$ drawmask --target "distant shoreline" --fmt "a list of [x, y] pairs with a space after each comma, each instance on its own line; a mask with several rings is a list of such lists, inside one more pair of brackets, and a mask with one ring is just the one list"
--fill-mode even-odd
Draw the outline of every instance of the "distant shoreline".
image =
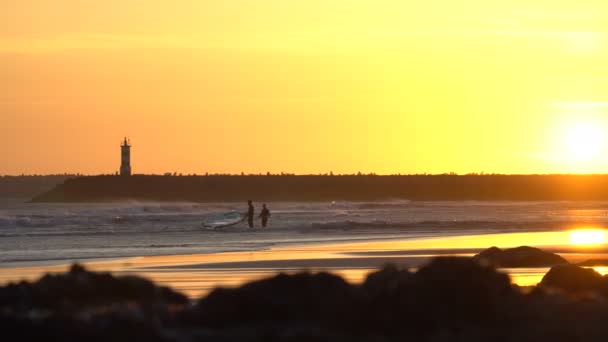
[[136, 175], [127, 177], [102, 175], [70, 178], [52, 189], [32, 198], [32, 202], [99, 202], [129, 200], [208, 202], [226, 202], [253, 199], [258, 201], [360, 201], [395, 200], [448, 201], [452, 200], [525, 201], [551, 201], [608, 200], [608, 175], [339, 175], [256, 175], [234, 176], [229, 175], [181, 176]]

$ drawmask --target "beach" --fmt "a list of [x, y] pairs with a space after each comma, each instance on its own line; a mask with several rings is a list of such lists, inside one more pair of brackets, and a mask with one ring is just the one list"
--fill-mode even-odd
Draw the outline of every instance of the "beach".
[[[503, 249], [527, 245], [559, 254], [573, 264], [592, 259], [608, 259], [608, 250], [602, 246], [575, 246], [569, 243], [569, 231], [554, 232], [545, 232], [463, 235], [439, 237], [419, 237], [376, 240], [361, 242], [291, 244], [266, 249], [241, 252], [228, 252], [197, 254], [142, 256], [116, 259], [87, 261], [81, 262], [87, 269], [119, 275], [139, 275], [162, 285], [168, 286], [195, 299], [208, 294], [212, 289], [220, 287], [236, 287], [248, 282], [272, 276], [280, 272], [292, 274], [302, 271], [331, 272], [357, 285], [370, 273], [388, 264], [392, 264], [414, 271], [436, 256], [454, 256], [471, 257], [489, 247], [500, 244]], [[22, 280], [36, 280], [46, 273], [61, 273], [67, 271], [71, 264], [57, 264], [0, 268], [0, 284]], [[498, 269], [510, 276], [513, 283], [523, 287], [537, 285], [550, 267], [519, 267]], [[601, 274], [608, 273], [608, 267], [594, 267]]]
[[597, 317], [605, 317], [608, 294], [608, 249], [605, 242], [605, 202], [420, 202], [398, 201], [372, 202], [268, 203], [273, 215], [267, 228], [248, 228], [245, 222], [226, 225], [242, 207], [242, 203], [146, 203], [38, 204], [10, 201], [0, 209], [0, 327], [8, 334], [32, 340], [44, 339], [105, 341], [114, 340], [181, 341], [215, 340], [234, 341], [358, 340], [483, 341], [497, 337], [504, 340], [555, 340], [554, 336], [572, 336], [577, 340], [602, 341], [608, 333]]
[[[268, 203], [273, 215], [268, 228], [249, 229], [245, 222], [220, 229], [212, 225], [224, 222], [224, 214], [243, 211], [244, 203], [180, 203], [129, 202], [76, 204], [33, 204], [15, 200], [4, 202], [0, 208], [0, 284], [22, 280], [34, 280], [49, 272], [64, 272], [72, 263], [80, 263], [95, 271], [107, 271], [117, 275], [140, 275], [196, 298], [205, 295], [215, 287], [232, 287], [281, 272], [295, 273], [302, 270], [327, 271], [340, 275], [352, 283], [358, 283], [369, 273], [389, 263], [414, 270], [437, 256], [472, 256], [490, 247], [509, 248], [526, 245], [557, 253], [572, 262], [604, 258], [608, 250], [604, 244], [574, 245], [570, 239], [569, 232], [580, 228], [602, 228], [608, 225], [604, 202], [485, 202], [481, 201], [431, 202], [396, 201], [358, 202], [284, 202]], [[503, 269], [515, 283], [523, 286], [536, 285], [549, 268]]]

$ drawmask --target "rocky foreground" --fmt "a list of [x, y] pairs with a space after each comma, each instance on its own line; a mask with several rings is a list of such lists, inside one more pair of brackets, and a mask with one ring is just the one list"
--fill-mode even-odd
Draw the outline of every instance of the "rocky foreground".
[[75, 264], [67, 274], [47, 275], [33, 283], [23, 282], [0, 287], [0, 328], [6, 340], [117, 341], [471, 341], [605, 341], [608, 337], [608, 279], [592, 270], [569, 264], [562, 264], [552, 267], [538, 286], [529, 291], [524, 291], [510, 283], [508, 276], [495, 270], [492, 266], [472, 258], [435, 258], [415, 273], [391, 265], [371, 274], [361, 285], [352, 285], [335, 275], [324, 273], [281, 274], [232, 289], [217, 289], [202, 299], [192, 302], [183, 295], [139, 277], [116, 277], [106, 273], [92, 273]]

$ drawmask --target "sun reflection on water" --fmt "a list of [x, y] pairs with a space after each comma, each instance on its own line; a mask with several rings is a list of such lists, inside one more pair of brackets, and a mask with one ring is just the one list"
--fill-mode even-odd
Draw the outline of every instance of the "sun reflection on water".
[[[185, 293], [193, 298], [200, 296], [217, 287], [235, 287], [247, 282], [271, 276], [279, 272], [295, 273], [304, 270], [333, 272], [354, 283], [362, 283], [369, 272], [373, 272], [387, 263], [394, 263], [413, 272], [435, 256], [471, 256], [494, 245], [502, 249], [527, 245], [540, 248], [546, 251], [559, 254], [573, 264], [590, 260], [608, 260], [608, 250], [605, 230], [599, 227], [589, 227], [579, 226], [580, 229], [561, 231], [527, 232], [489, 234], [416, 237], [392, 240], [379, 240], [321, 244], [276, 246], [265, 250], [208, 254], [151, 256], [93, 262], [85, 262], [88, 269], [99, 271], [109, 271], [119, 275], [127, 274], [144, 276], [162, 285], [169, 286]], [[23, 279], [34, 280], [47, 272], [65, 272], [69, 265], [0, 268], [0, 284]], [[538, 284], [550, 267], [531, 267], [527, 268], [504, 268], [499, 271], [509, 274], [513, 282], [521, 286], [532, 286]], [[608, 274], [608, 266], [592, 268], [602, 275]]]
[[593, 270], [602, 275], [604, 275], [608, 274], [608, 267], [604, 266], [596, 266], [591, 268], [593, 269]]
[[600, 245], [606, 243], [606, 234], [604, 229], [579, 229], [570, 231], [569, 235], [570, 239], [570, 243], [573, 245]]

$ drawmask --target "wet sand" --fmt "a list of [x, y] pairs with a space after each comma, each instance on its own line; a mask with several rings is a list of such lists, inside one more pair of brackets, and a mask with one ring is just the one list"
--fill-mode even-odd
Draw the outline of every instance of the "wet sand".
[[[309, 245], [294, 245], [275, 247], [259, 251], [185, 255], [151, 256], [114, 260], [82, 261], [89, 270], [111, 272], [116, 275], [137, 275], [146, 277], [160, 284], [169, 286], [194, 298], [200, 297], [216, 287], [233, 287], [249, 281], [273, 275], [278, 272], [294, 273], [303, 270], [316, 271], [328, 271], [342, 276], [350, 282], [357, 283], [363, 280], [368, 273], [388, 263], [414, 269], [436, 256], [472, 256], [483, 249], [493, 246], [504, 248], [526, 245], [542, 248], [559, 254], [571, 262], [578, 262], [590, 259], [608, 259], [608, 250], [603, 246], [571, 246], [566, 232], [538, 232], [531, 233], [495, 234], [399, 240], [392, 240]], [[70, 264], [47, 266], [43, 265], [23, 267], [0, 268], [0, 284], [21, 280], [34, 280], [48, 272], [65, 272]], [[536, 285], [549, 268], [502, 269], [511, 276], [513, 282], [522, 286]], [[602, 274], [608, 273], [608, 267], [595, 269]]]

